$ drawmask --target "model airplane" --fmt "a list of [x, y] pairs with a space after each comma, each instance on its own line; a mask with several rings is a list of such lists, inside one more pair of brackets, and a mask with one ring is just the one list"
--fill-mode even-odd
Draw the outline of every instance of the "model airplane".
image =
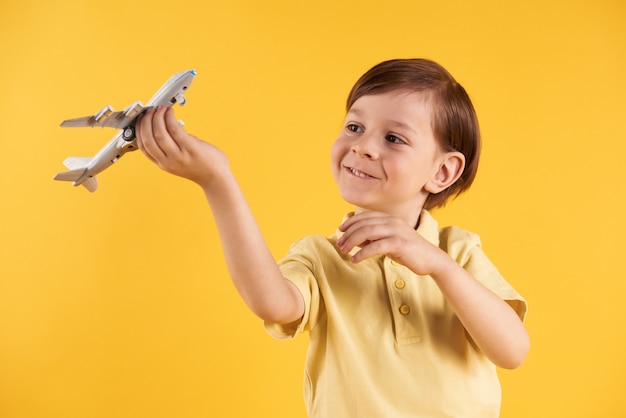
[[192, 69], [175, 74], [164, 84], [145, 106], [139, 101], [132, 104], [122, 111], [114, 112], [112, 106], [106, 106], [94, 115], [66, 120], [61, 123], [61, 127], [113, 127], [121, 130], [92, 158], [86, 157], [69, 157], [64, 161], [64, 165], [71, 170], [59, 173], [54, 178], [55, 180], [72, 181], [74, 186], [82, 185], [92, 192], [96, 190], [98, 186], [96, 175], [113, 164], [126, 153], [138, 149], [135, 134], [135, 125], [137, 117], [147, 108], [162, 106], [171, 106], [177, 103], [182, 107], [186, 101], [184, 95], [197, 73]]

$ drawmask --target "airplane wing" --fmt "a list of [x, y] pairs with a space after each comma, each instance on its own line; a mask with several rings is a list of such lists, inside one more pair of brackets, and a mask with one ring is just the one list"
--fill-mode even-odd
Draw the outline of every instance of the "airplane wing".
[[129, 126], [145, 108], [141, 102], [137, 101], [122, 111], [113, 111], [112, 106], [106, 106], [94, 115], [70, 119], [66, 120], [61, 123], [61, 127], [110, 127], [119, 129], [123, 129]]

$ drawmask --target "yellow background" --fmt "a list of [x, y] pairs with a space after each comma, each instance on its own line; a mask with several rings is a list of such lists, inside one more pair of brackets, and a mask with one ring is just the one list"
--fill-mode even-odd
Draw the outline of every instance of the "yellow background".
[[533, 349], [521, 369], [500, 372], [504, 393], [502, 417], [625, 417], [626, 337], [623, 302], [626, 291], [624, 174], [626, 145], [626, 5], [620, 0], [498, 2], [494, 1], [286, 1], [163, 1], [3, 0], [0, 4], [0, 192], [0, 417], [305, 417], [300, 385], [307, 337], [291, 342], [274, 342], [240, 300], [228, 279], [211, 215], [197, 186], [159, 171], [139, 153], [129, 154], [100, 176], [100, 188], [95, 194], [52, 179], [67, 155], [93, 156], [116, 132], [108, 129], [60, 129], [61, 120], [94, 113], [108, 103], [120, 110], [137, 99], [146, 102], [172, 73], [194, 67], [199, 72], [187, 96], [189, 104], [176, 112], [191, 131], [226, 151], [275, 256], [282, 256], [291, 242], [306, 234], [332, 232], [348, 207], [338, 198], [329, 170], [329, 150], [342, 121], [346, 95], [357, 77], [375, 63], [388, 58], [422, 56], [443, 63], [467, 89], [476, 104], [484, 138], [484, 151], [477, 181], [470, 192], [435, 214], [443, 224], [452, 223], [480, 233], [487, 253], [531, 305], [527, 322]]

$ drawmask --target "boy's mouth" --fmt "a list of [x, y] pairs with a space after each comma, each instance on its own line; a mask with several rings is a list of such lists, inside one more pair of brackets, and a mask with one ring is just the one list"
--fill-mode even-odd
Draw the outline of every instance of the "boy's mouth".
[[345, 166], [345, 169], [354, 176], [364, 179], [368, 179], [369, 178], [374, 179], [376, 178], [366, 173], [356, 169], [356, 168]]

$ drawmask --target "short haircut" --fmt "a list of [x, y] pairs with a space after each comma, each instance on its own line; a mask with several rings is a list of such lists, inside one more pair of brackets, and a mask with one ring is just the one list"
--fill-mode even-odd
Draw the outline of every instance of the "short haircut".
[[477, 171], [481, 147], [480, 131], [475, 110], [469, 97], [465, 90], [452, 76], [447, 70], [437, 63], [427, 59], [415, 58], [389, 60], [376, 65], [362, 75], [352, 88], [347, 100], [347, 111], [362, 96], [382, 93], [398, 90], [425, 93], [432, 107], [432, 127], [434, 135], [445, 151], [459, 151], [465, 156], [465, 166], [462, 174], [456, 182], [439, 193], [429, 195], [423, 209], [431, 209], [445, 206], [446, 202], [468, 189], [474, 180]]

